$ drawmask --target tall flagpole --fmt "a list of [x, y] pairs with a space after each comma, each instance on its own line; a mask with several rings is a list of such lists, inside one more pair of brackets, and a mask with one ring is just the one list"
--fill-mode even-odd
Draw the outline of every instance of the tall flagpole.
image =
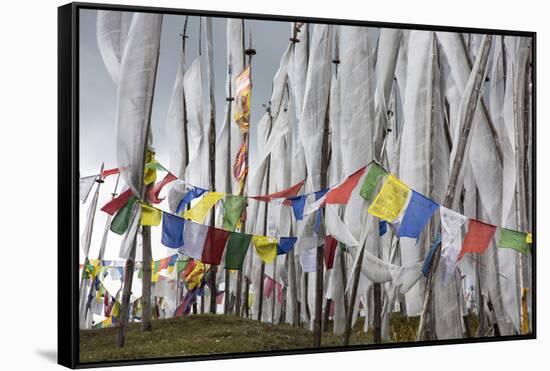
[[[468, 102], [466, 113], [461, 128], [460, 139], [457, 145], [456, 157], [452, 166], [447, 189], [443, 205], [444, 207], [451, 208], [455, 197], [457, 182], [461, 171], [463, 159], [466, 154], [466, 148], [471, 128], [473, 123], [474, 115], [479, 99], [481, 87], [485, 73], [492, 40], [492, 36], [486, 36], [485, 43], [481, 46], [480, 59], [480, 68], [475, 78], [473, 90]], [[427, 319], [431, 311], [432, 303], [432, 297], [435, 274], [438, 266], [441, 253], [441, 248], [437, 248], [433, 257], [428, 276], [425, 295], [417, 334], [417, 340], [424, 340], [426, 335], [427, 325]]]

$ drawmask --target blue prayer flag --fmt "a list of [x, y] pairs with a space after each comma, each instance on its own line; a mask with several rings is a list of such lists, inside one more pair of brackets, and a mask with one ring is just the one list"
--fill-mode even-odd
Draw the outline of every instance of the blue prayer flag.
[[427, 223], [439, 206], [438, 204], [413, 190], [411, 196], [411, 198], [399, 227], [397, 231], [397, 237], [403, 237], [418, 238]]
[[176, 210], [176, 213], [179, 214], [183, 211], [186, 206], [194, 199], [199, 197], [207, 191], [207, 190], [201, 188], [195, 187], [193, 187], [188, 191], [180, 202]]
[[177, 216], [167, 213], [163, 213], [162, 226], [162, 232], [161, 243], [166, 246], [170, 248], [179, 248], [184, 245], [183, 236], [183, 232], [184, 228], [185, 220]]
[[422, 270], [423, 275], [428, 278], [430, 268], [432, 263], [433, 257], [438, 246], [441, 242], [441, 237], [439, 231], [436, 237], [436, 239], [433, 243], [423, 263]]
[[295, 243], [296, 243], [297, 239], [296, 237], [280, 237], [279, 242], [277, 248], [277, 255], [280, 255], [288, 253], [293, 248]]
[[[322, 216], [320, 208], [316, 213], [316, 219], [314, 228], [315, 232], [315, 233], [319, 234], [320, 233], [320, 229], [321, 221]], [[328, 188], [315, 192], [315, 201], [317, 201], [325, 195], [329, 190]]]
[[303, 213], [305, 205], [306, 198], [307, 196], [306, 195], [302, 195], [302, 196], [293, 197], [288, 199], [292, 202], [292, 204], [293, 212], [295, 216], [296, 220], [303, 220]]
[[383, 236], [387, 231], [387, 222], [383, 220], [382, 220], [380, 221], [379, 222], [379, 236]]

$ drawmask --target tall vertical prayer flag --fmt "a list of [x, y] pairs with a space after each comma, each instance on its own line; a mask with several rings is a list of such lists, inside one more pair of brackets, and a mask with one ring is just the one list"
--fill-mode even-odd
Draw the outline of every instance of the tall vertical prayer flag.
[[474, 219], [470, 219], [468, 225], [468, 230], [464, 240], [462, 248], [457, 260], [460, 260], [462, 256], [466, 253], [472, 252], [477, 253], [484, 253], [489, 246], [492, 239], [496, 231], [496, 226], [484, 223]]
[[238, 223], [242, 213], [247, 201], [246, 197], [242, 196], [234, 195], [227, 195], [225, 201], [224, 205], [223, 228], [230, 231], [234, 231]]
[[380, 191], [370, 206], [368, 210], [369, 213], [379, 218], [387, 221], [391, 223], [400, 215], [404, 207], [410, 192], [409, 187], [394, 176], [391, 173], [386, 179]]
[[141, 206], [142, 212], [141, 217], [140, 224], [144, 226], [159, 226], [162, 218], [162, 212], [159, 210], [155, 208], [148, 205], [142, 203]]
[[225, 246], [229, 237], [230, 232], [224, 230], [211, 227], [208, 227], [208, 231], [204, 245], [204, 248], [202, 254], [201, 261], [206, 264], [219, 265], [222, 257]]
[[334, 264], [335, 254], [338, 242], [338, 241], [333, 238], [332, 236], [328, 235], [325, 237], [324, 258], [327, 271], [328, 269], [332, 269]]
[[526, 255], [530, 253], [529, 243], [526, 240], [526, 233], [524, 233], [504, 228], [500, 228], [500, 235], [498, 245], [499, 248], [511, 248], [516, 250], [521, 253]]
[[376, 163], [372, 163], [369, 167], [367, 175], [361, 187], [360, 194], [365, 200], [370, 201], [372, 198], [377, 185], [379, 181], [383, 176], [387, 174], [385, 170]]
[[183, 232], [185, 223], [184, 219], [172, 214], [167, 213], [163, 213], [162, 222], [162, 232], [161, 243], [166, 246], [170, 248], [179, 248], [184, 245], [183, 236]]
[[[462, 227], [468, 219], [467, 217], [445, 207], [441, 206], [440, 209], [441, 231], [441, 257], [445, 268], [443, 272], [443, 283], [447, 283], [456, 266], [461, 247], [461, 233]], [[438, 244], [434, 244], [435, 247]]]
[[184, 245], [178, 249], [181, 254], [182, 254], [197, 260], [201, 259], [205, 241], [208, 231], [208, 226], [192, 222], [186, 221], [185, 225], [183, 239], [184, 237]]
[[185, 212], [184, 215], [185, 218], [190, 219], [198, 223], [203, 223], [209, 211], [219, 200], [223, 198], [223, 193], [215, 192], [208, 192], [195, 206]]
[[250, 106], [250, 96], [252, 85], [250, 77], [250, 66], [248, 66], [238, 75], [235, 81], [235, 91], [236, 97], [234, 119], [243, 134], [249, 132]]
[[253, 235], [252, 239], [255, 249], [260, 258], [264, 263], [268, 264], [272, 263], [277, 255], [277, 239], [272, 237]]
[[192, 187], [184, 196], [178, 205], [176, 212], [179, 215], [192, 200], [199, 197], [206, 192], [207, 192], [207, 190], [200, 188], [196, 187]]
[[132, 213], [132, 209], [135, 202], [136, 198], [132, 196], [127, 202], [126, 205], [117, 212], [111, 223], [110, 228], [112, 232], [117, 234], [122, 235], [126, 232], [129, 226]]
[[397, 234], [398, 237], [403, 237], [418, 238], [427, 223], [437, 209], [439, 205], [433, 201], [413, 190], [412, 189], [411, 197], [400, 224]]
[[352, 191], [354, 190], [361, 177], [362, 177], [366, 169], [365, 166], [351, 175], [341, 184], [335, 187], [328, 192], [326, 196], [325, 203], [328, 204], [347, 204], [351, 196]]
[[317, 262], [317, 248], [316, 243], [317, 241], [317, 237], [306, 237], [307, 241], [304, 242], [305, 246], [301, 243], [303, 247], [300, 249], [300, 253], [299, 260], [302, 267], [302, 271], [305, 273], [309, 273], [316, 272]]
[[242, 269], [243, 262], [249, 247], [250, 243], [252, 239], [252, 235], [232, 232], [231, 231], [228, 243], [225, 258], [225, 269], [234, 269], [238, 270]]
[[288, 253], [294, 246], [298, 238], [294, 237], [280, 237], [277, 249], [277, 255], [282, 255]]

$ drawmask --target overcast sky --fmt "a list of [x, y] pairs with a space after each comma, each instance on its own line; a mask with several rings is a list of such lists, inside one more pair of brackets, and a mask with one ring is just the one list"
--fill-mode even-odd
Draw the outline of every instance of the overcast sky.
[[[116, 167], [116, 88], [105, 67], [97, 44], [96, 33], [97, 11], [80, 9], [80, 175], [98, 174], [102, 161], [107, 169]], [[280, 59], [289, 42], [291, 27], [289, 22], [245, 20], [246, 45], [248, 46], [249, 33], [252, 32], [253, 46], [257, 52], [253, 60], [253, 86], [251, 121], [251, 139], [255, 138], [255, 124], [260, 118], [264, 111], [261, 105], [269, 100], [271, 93], [272, 80], [279, 65]], [[161, 36], [160, 53], [152, 115], [153, 143], [158, 161], [168, 164], [169, 149], [166, 144], [165, 124], [169, 102], [172, 91], [181, 49], [181, 37], [185, 16], [173, 15], [164, 15]], [[225, 82], [227, 70], [226, 59], [226, 37], [225, 32], [226, 18], [213, 18], [213, 43], [216, 109], [216, 120], [218, 129], [223, 121], [225, 98]], [[186, 65], [189, 66], [198, 55], [199, 17], [189, 17], [187, 33], [189, 37], [186, 49]], [[96, 212], [90, 257], [96, 258], [107, 216], [104, 212]], [[176, 252], [160, 244], [160, 228], [152, 228], [153, 259], [161, 259]], [[105, 260], [117, 259], [121, 238], [113, 233], [109, 233]], [[109, 200], [115, 184], [116, 176], [112, 176], [102, 185], [98, 209]], [[87, 204], [81, 207], [81, 231], [85, 220], [85, 212], [92, 197], [90, 194]], [[251, 142], [251, 157], [254, 157], [255, 143]], [[138, 249], [137, 260], [141, 259], [141, 249]]]
[[[104, 160], [106, 168], [116, 167], [115, 149], [116, 131], [116, 88], [103, 63], [96, 39], [96, 26], [97, 14], [95, 10], [81, 10], [80, 25], [80, 170], [82, 175], [96, 173]], [[248, 46], [249, 33], [252, 33], [253, 45], [257, 52], [253, 60], [253, 86], [251, 121], [252, 134], [251, 139], [255, 138], [255, 123], [259, 120], [264, 111], [261, 105], [269, 100], [271, 93], [272, 79], [279, 65], [280, 59], [289, 42], [291, 24], [287, 22], [245, 20], [246, 45]], [[152, 116], [153, 144], [160, 162], [167, 163], [169, 149], [166, 145], [165, 125], [168, 107], [176, 73], [178, 60], [181, 52], [181, 37], [185, 16], [173, 15], [164, 15], [161, 36], [160, 53]], [[226, 37], [225, 32], [226, 18], [213, 18], [214, 74], [215, 79], [216, 119], [218, 128], [223, 121], [225, 101], [225, 82], [227, 70], [226, 59]], [[189, 37], [186, 52], [186, 65], [189, 66], [198, 55], [199, 17], [189, 17], [187, 33]]]

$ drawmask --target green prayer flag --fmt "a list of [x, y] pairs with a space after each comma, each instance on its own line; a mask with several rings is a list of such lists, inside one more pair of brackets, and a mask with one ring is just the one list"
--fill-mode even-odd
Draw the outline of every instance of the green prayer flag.
[[224, 205], [224, 209], [223, 228], [230, 231], [234, 231], [236, 228], [242, 213], [247, 201], [246, 197], [237, 195], [227, 195]]
[[161, 171], [168, 171], [167, 169], [162, 166], [159, 162], [154, 159], [152, 161], [146, 164], [144, 168], [147, 169]]
[[360, 194], [365, 200], [370, 201], [372, 198], [377, 185], [379, 181], [383, 176], [388, 173], [381, 167], [375, 163], [370, 165], [370, 166], [366, 177], [361, 187]]
[[510, 248], [514, 249], [523, 254], [530, 254], [530, 249], [528, 244], [526, 241], [526, 234], [521, 232], [503, 228], [501, 228], [499, 241], [498, 246], [501, 248]]
[[178, 274], [185, 270], [186, 265], [187, 267], [188, 261], [177, 261], [176, 264], [176, 269]]
[[121, 235], [123, 235], [129, 227], [132, 211], [133, 206], [136, 200], [136, 198], [132, 196], [127, 202], [116, 214], [112, 221], [110, 226], [110, 230], [114, 233]]
[[152, 274], [158, 273], [160, 264], [160, 261], [154, 261], [153, 264]]
[[341, 251], [342, 252], [344, 253], [348, 251], [347, 247], [345, 243], [339, 242], [339, 247]]
[[225, 269], [232, 269], [239, 270], [242, 268], [243, 262], [245, 257], [253, 235], [231, 232], [228, 243], [225, 258]]

